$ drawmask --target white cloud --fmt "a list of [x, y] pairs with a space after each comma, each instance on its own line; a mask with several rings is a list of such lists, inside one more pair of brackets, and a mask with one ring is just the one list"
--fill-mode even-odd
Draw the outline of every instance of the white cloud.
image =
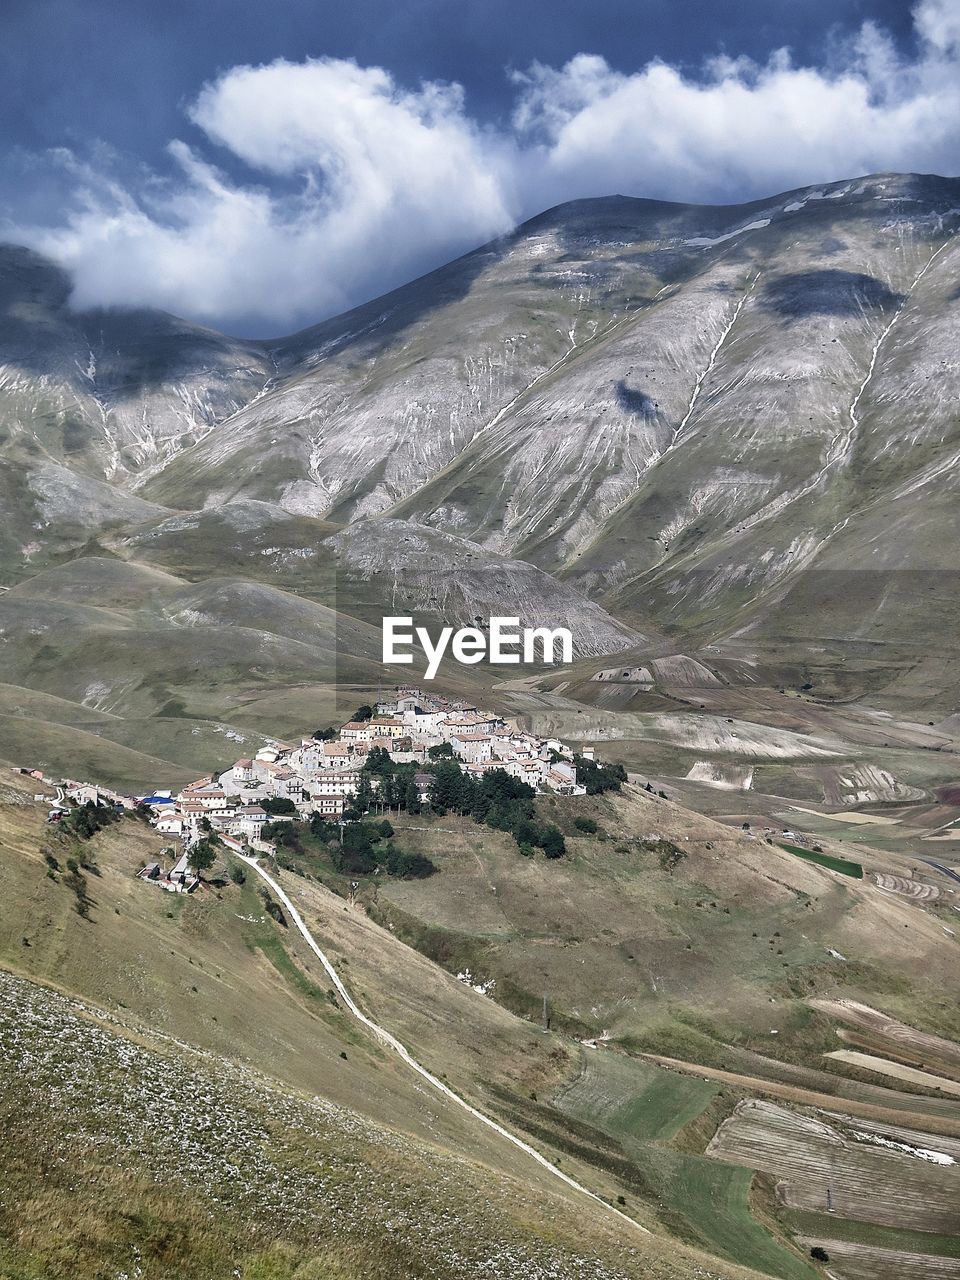
[[[430, 257], [437, 261], [512, 225], [504, 194], [509, 188], [509, 165], [502, 141], [482, 133], [464, 114], [460, 89], [430, 83], [414, 94], [400, 91], [386, 72], [333, 59], [235, 68], [204, 88], [188, 113], [206, 135], [260, 174], [260, 182], [231, 182], [212, 162], [178, 140], [168, 147], [178, 172], [174, 180], [149, 179], [129, 189], [60, 153], [76, 182], [76, 202], [65, 221], [54, 229], [20, 228], [13, 234], [63, 262], [74, 274], [77, 307], [135, 301], [222, 323], [259, 315], [267, 327], [311, 319], [340, 310], [390, 284], [400, 283]], [[298, 180], [295, 195], [271, 190], [270, 177]]]
[[[739, 200], [884, 169], [952, 173], [960, 167], [960, 0], [920, 0], [913, 13], [920, 54], [902, 62], [884, 33], [868, 23], [828, 70], [796, 66], [782, 49], [761, 66], [744, 59], [713, 59], [695, 79], [657, 60], [630, 75], [614, 71], [602, 58], [581, 54], [561, 68], [535, 66], [516, 79], [516, 106], [510, 125], [495, 132], [470, 119], [459, 86], [432, 83], [405, 90], [386, 71], [332, 58], [236, 67], [202, 89], [187, 113], [206, 138], [203, 154], [180, 141], [170, 142], [175, 176], [138, 175], [123, 182], [60, 152], [74, 189], [68, 211], [56, 227], [17, 226], [12, 235], [60, 260], [75, 273], [77, 306], [123, 303], [159, 306], [228, 327], [258, 318], [266, 329], [281, 329], [339, 311], [508, 228], [514, 221], [564, 199], [617, 192], [683, 200]], [[221, 169], [248, 169], [242, 181]]]

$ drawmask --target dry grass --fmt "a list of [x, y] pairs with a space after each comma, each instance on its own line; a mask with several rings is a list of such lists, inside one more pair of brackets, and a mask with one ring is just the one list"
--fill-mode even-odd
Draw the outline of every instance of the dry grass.
[[[606, 1221], [529, 1160], [438, 1097], [424, 1094], [415, 1077], [363, 1035], [330, 998], [313, 958], [265, 915], [251, 885], [208, 887], [194, 899], [175, 898], [134, 879], [133, 870], [162, 843], [140, 824], [126, 819], [83, 845], [92, 902], [88, 921], [76, 914], [74, 896], [58, 874], [49, 878], [39, 844], [62, 850], [27, 791], [16, 780], [5, 786], [0, 809], [0, 886], [8, 908], [0, 924], [0, 963], [48, 984], [44, 1002], [58, 1001], [57, 990], [94, 1001], [101, 1031], [123, 1036], [122, 1058], [161, 1051], [165, 1065], [143, 1079], [185, 1080], [177, 1045], [196, 1044], [230, 1089], [198, 1104], [197, 1093], [174, 1109], [180, 1122], [231, 1116], [249, 1090], [282, 1091], [286, 1108], [317, 1097], [379, 1133], [373, 1144], [407, 1152], [397, 1164], [374, 1160], [379, 1191], [419, 1195], [443, 1162], [452, 1160], [472, 1187], [478, 1257], [494, 1258], [515, 1224], [518, 1242], [540, 1240], [551, 1256], [574, 1259], [559, 1275], [601, 1277], [604, 1268], [575, 1269], [589, 1242], [617, 1276], [739, 1275], [738, 1269], [640, 1236]], [[81, 1048], [79, 1033], [57, 1032], [57, 1053], [42, 1068], [6, 1059], [3, 1078], [6, 1148], [27, 1160], [3, 1165], [19, 1206], [50, 1190], [48, 1156], [23, 1140], [53, 1096], [47, 1068], [53, 1063], [62, 1127], [45, 1118], [53, 1153], [61, 1152], [63, 1185], [81, 1189], [69, 1213], [57, 1197], [38, 1200], [31, 1217], [39, 1234], [29, 1242], [8, 1225], [1, 1262], [13, 1277], [100, 1277], [92, 1252], [79, 1248], [87, 1217], [96, 1217], [119, 1246], [144, 1248], [156, 1222], [180, 1222], [169, 1265], [154, 1258], [151, 1276], [208, 1278], [224, 1258], [242, 1259], [245, 1275], [282, 1279], [323, 1273], [314, 1240], [283, 1229], [259, 1179], [252, 1156], [242, 1143], [223, 1159], [244, 1171], [241, 1185], [260, 1207], [252, 1216], [218, 1203], [217, 1226], [201, 1249], [191, 1212], [177, 1217], [178, 1171], [169, 1161], [157, 1166], [153, 1201], [129, 1182], [165, 1133], [143, 1125], [145, 1099], [156, 1099], [159, 1084], [141, 1085], [134, 1113], [112, 1091], [105, 1049], [86, 1051], [81, 1061], [98, 1063], [94, 1074], [70, 1066], [70, 1088], [61, 1087], [69, 1053]], [[321, 886], [285, 873], [284, 882], [365, 1008], [409, 1043], [429, 1066], [482, 1106], [496, 1110], [495, 1087], [523, 1113], [530, 1090], [554, 1088], [571, 1070], [571, 1049], [468, 989]], [[358, 1276], [447, 1276], [441, 1265], [423, 1272], [417, 1258], [373, 1251], [355, 1271]], [[564, 1168], [613, 1200], [622, 1188], [616, 1174], [556, 1147]], [[222, 1171], [201, 1175], [188, 1196], [201, 1224], [211, 1221], [205, 1198], [223, 1186]], [[296, 1169], [324, 1176], [316, 1156], [297, 1148]], [[289, 1242], [290, 1258], [259, 1257], [271, 1238]], [[632, 1196], [631, 1211], [655, 1226], [656, 1207]], [[290, 1198], [308, 1207], [315, 1227], [319, 1201], [313, 1192]], [[353, 1138], [333, 1144], [340, 1157], [358, 1156]], [[136, 1158], [131, 1167], [111, 1155], [116, 1145]], [[502, 1205], [490, 1187], [509, 1186]], [[75, 1141], [93, 1119], [102, 1127]], [[73, 1258], [70, 1271], [57, 1239]], [[82, 1149], [99, 1153], [84, 1164]], [[134, 1197], [132, 1225], [125, 1207]]]

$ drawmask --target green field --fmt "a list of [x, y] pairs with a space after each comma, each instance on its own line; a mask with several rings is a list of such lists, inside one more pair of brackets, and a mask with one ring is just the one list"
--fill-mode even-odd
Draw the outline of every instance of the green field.
[[856, 879], [863, 879], [863, 868], [861, 864], [848, 860], [805, 849], [791, 844], [782, 843], [780, 847], [797, 856]]
[[667, 1071], [637, 1060], [603, 1051], [588, 1051], [580, 1077], [554, 1097], [554, 1106], [599, 1128], [626, 1143], [670, 1140], [683, 1127], [701, 1114], [720, 1091], [719, 1085], [693, 1077]]
[[772, 1236], [753, 1215], [749, 1204], [753, 1171], [659, 1145], [675, 1137], [684, 1126], [697, 1119], [720, 1095], [719, 1084], [667, 1071], [608, 1050], [587, 1050], [580, 1077], [556, 1095], [552, 1104], [577, 1121], [588, 1123], [616, 1140], [634, 1164], [638, 1175], [657, 1200], [664, 1223], [682, 1239], [784, 1280], [809, 1280], [813, 1271]]
[[811, 1237], [820, 1235], [825, 1239], [849, 1241], [874, 1247], [960, 1259], [960, 1236], [940, 1234], [904, 1228], [891, 1228], [832, 1215], [809, 1212], [795, 1212], [788, 1215], [789, 1226], [799, 1235]]
[[655, 1187], [664, 1207], [663, 1218], [681, 1237], [737, 1262], [783, 1280], [810, 1280], [818, 1274], [814, 1268], [775, 1239], [751, 1214], [750, 1201], [754, 1171], [725, 1164], [708, 1158], [650, 1147], [641, 1166]]

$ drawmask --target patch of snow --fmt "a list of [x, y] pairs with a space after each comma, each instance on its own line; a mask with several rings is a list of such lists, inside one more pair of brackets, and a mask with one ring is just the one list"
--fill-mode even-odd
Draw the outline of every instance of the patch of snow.
[[956, 1159], [949, 1154], [922, 1147], [917, 1147], [905, 1142], [895, 1141], [876, 1134], [853, 1131], [853, 1135], [857, 1141], [863, 1142], [902, 1152], [912, 1157], [921, 1159], [942, 1166], [952, 1166], [956, 1164]]
[[495, 979], [489, 979], [484, 982], [474, 982], [474, 976], [468, 968], [457, 973], [456, 976], [457, 980], [468, 986], [477, 993], [486, 996], [496, 987]]
[[683, 242], [685, 246], [694, 247], [711, 247], [725, 242], [738, 236], [754, 230], [761, 229], [769, 225], [771, 219], [765, 218], [751, 222], [735, 230], [716, 237], [697, 237], [688, 239]]

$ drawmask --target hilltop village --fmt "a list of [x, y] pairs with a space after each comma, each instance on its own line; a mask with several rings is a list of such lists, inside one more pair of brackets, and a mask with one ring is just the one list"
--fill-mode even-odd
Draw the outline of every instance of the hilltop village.
[[[571, 749], [557, 739], [543, 739], [507, 723], [502, 717], [471, 704], [412, 688], [399, 688], [395, 695], [361, 711], [335, 731], [323, 731], [294, 743], [274, 742], [260, 749], [253, 758], [239, 758], [230, 769], [217, 776], [197, 780], [175, 796], [160, 794], [142, 800], [155, 811], [157, 831], [191, 841], [208, 822], [215, 833], [256, 845], [265, 825], [282, 817], [273, 801], [288, 801], [286, 816], [308, 817], [317, 812], [328, 821], [341, 821], [361, 789], [363, 775], [376, 793], [381, 778], [364, 768], [380, 751], [388, 754], [393, 764], [423, 765], [444, 757], [456, 759], [465, 774], [478, 777], [496, 768], [540, 791], [547, 790], [563, 795], [583, 795], [586, 789], [579, 783]], [[413, 774], [419, 797], [426, 802], [431, 775], [426, 772]], [[593, 747], [583, 751], [585, 759], [594, 759]]]

